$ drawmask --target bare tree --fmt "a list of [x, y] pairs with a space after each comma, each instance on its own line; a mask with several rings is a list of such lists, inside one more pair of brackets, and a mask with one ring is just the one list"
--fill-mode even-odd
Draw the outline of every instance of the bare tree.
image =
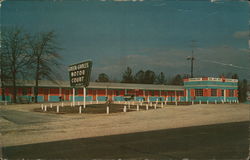
[[6, 100], [5, 93], [5, 84], [7, 80], [8, 76], [6, 75], [8, 75], [7, 70], [8, 72], [7, 66], [6, 64], [7, 60], [5, 56], [2, 51], [1, 49], [0, 52], [0, 76], [1, 86], [2, 98], [1, 96], [3, 102], [4, 101]]
[[57, 46], [55, 33], [53, 31], [49, 32], [40, 33], [31, 37], [30, 36], [29, 44], [31, 48], [33, 65], [34, 65], [35, 75], [35, 90], [34, 88], [35, 102], [39, 101], [37, 99], [38, 93], [39, 81], [43, 78], [56, 82], [55, 77], [59, 78], [58, 77], [59, 75], [55, 72], [57, 68], [55, 67], [59, 66], [59, 62], [57, 61], [61, 58], [60, 56], [57, 52], [60, 48]]
[[[5, 73], [7, 69], [8, 70], [10, 74], [9, 75], [10, 79], [12, 82], [12, 88], [13, 86], [12, 92], [13, 98], [13, 102], [16, 103], [17, 91], [16, 83], [17, 79], [23, 73], [27, 70], [24, 69], [30, 64], [30, 56], [28, 50], [28, 36], [22, 29], [18, 28], [10, 28], [8, 29], [4, 29], [2, 30], [1, 49], [1, 58], [5, 57], [4, 62], [4, 64], [2, 64], [2, 67], [5, 67]], [[0, 74], [3, 75], [5, 74]]]

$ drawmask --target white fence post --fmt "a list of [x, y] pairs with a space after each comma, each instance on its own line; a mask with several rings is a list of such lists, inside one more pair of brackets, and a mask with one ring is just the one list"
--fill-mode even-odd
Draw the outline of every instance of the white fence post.
[[146, 110], [148, 110], [148, 104], [146, 104]]
[[163, 108], [163, 101], [161, 104], [161, 108]]
[[47, 106], [45, 105], [44, 110], [46, 113], [47, 109]]
[[57, 111], [55, 112], [59, 113], [59, 105], [57, 105]]
[[41, 108], [43, 111], [43, 104], [41, 104]]
[[194, 105], [194, 101], [192, 101], [192, 105]]
[[123, 111], [124, 112], [126, 112], [126, 106], [124, 106]]
[[137, 103], [137, 111], [139, 111], [139, 105]]
[[81, 106], [79, 106], [79, 114], [81, 114]]
[[50, 108], [52, 108], [52, 104], [50, 104]]
[[156, 102], [154, 105], [154, 109], [156, 109]]
[[106, 110], [106, 114], [109, 114], [109, 106], [107, 106]]

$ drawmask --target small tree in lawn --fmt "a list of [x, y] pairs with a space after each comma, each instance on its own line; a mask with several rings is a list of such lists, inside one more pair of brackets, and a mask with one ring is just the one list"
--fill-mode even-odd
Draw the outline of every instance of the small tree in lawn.
[[56, 40], [55, 33], [53, 32], [43, 32], [45, 33], [40, 33], [31, 37], [29, 42], [32, 52], [32, 56], [35, 73], [35, 89], [34, 87], [35, 102], [37, 102], [37, 101], [39, 82], [42, 78], [46, 78], [47, 79], [55, 82], [55, 78], [56, 76], [58, 80], [58, 75], [56, 71], [56, 67], [60, 65], [59, 64], [58, 60], [60, 59], [60, 55], [57, 52], [59, 49], [55, 40]]

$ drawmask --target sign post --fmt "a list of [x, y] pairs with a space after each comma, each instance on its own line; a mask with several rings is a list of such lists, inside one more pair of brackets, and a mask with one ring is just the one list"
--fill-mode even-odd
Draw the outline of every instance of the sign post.
[[73, 88], [73, 108], [75, 105], [75, 88]]
[[92, 65], [92, 61], [85, 61], [83, 62], [71, 65], [68, 67], [70, 82], [71, 87], [73, 87], [73, 104], [75, 107], [75, 88], [78, 87], [83, 87], [84, 91], [84, 109], [86, 106], [86, 88], [89, 84], [91, 72]]

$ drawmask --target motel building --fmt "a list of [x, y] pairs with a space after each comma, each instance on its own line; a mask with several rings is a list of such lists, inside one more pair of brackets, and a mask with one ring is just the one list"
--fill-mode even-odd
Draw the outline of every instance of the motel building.
[[[217, 78], [207, 77], [201, 78], [192, 78], [184, 79], [184, 85], [167, 85], [145, 84], [117, 83], [90, 82], [90, 83], [86, 90], [86, 101], [98, 101], [98, 102], [110, 100], [117, 101], [124, 101], [129, 100], [128, 97], [133, 100], [138, 101], [153, 101], [180, 102], [219, 103], [230, 102], [234, 103], [238, 102], [238, 79]], [[56, 83], [49, 81], [43, 80], [39, 82], [38, 97], [38, 102], [48, 102], [69, 101], [73, 101], [73, 89], [70, 85], [68, 81], [59, 81]], [[17, 102], [21, 103], [25, 101], [26, 102], [32, 102], [34, 99], [34, 89], [35, 81], [18, 81], [17, 86]], [[11, 85], [6, 84], [5, 91], [5, 96], [7, 101], [12, 103], [12, 90]], [[75, 101], [83, 101], [83, 88], [77, 87], [75, 90]], [[2, 90], [0, 90], [0, 97], [2, 100]]]

